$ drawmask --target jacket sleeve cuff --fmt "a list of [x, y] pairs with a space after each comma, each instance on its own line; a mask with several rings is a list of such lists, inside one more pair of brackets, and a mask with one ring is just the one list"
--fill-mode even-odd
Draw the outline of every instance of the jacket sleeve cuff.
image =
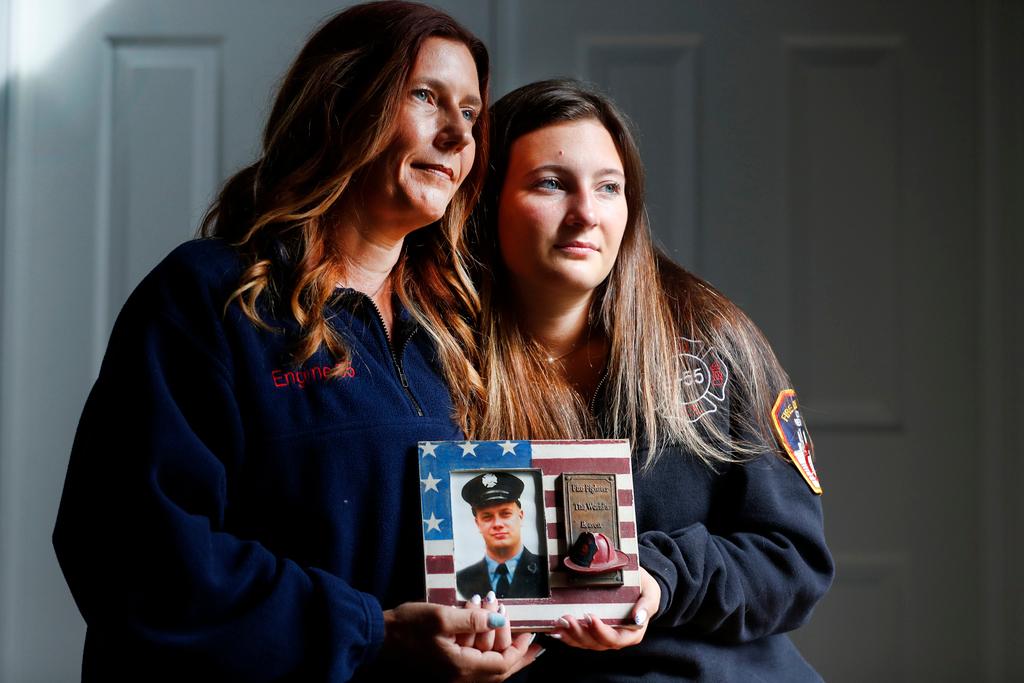
[[667, 559], [655, 549], [639, 545], [639, 563], [658, 583], [660, 590], [660, 600], [657, 614], [653, 616], [655, 620], [665, 614], [671, 601], [671, 597], [676, 585], [675, 575], [675, 569]]
[[381, 606], [374, 596], [368, 594], [364, 594], [366, 615], [368, 648], [367, 649], [367, 660], [371, 661], [377, 658], [383, 645], [385, 634], [383, 611]]

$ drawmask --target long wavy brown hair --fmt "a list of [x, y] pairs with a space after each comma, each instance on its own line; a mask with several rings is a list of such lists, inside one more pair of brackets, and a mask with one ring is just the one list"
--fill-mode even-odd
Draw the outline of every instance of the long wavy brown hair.
[[[476, 278], [481, 298], [480, 363], [486, 389], [486, 399], [474, 403], [469, 422], [477, 439], [626, 438], [648, 447], [643, 466], [650, 467], [667, 444], [680, 445], [709, 464], [741, 460], [764, 451], [773, 440], [767, 417], [777, 394], [789, 381], [760, 330], [738, 307], [706, 282], [677, 265], [655, 247], [648, 224], [644, 195], [644, 169], [626, 118], [608, 98], [592, 88], [571, 80], [548, 80], [527, 85], [504, 96], [492, 108], [491, 168], [481, 203], [474, 215], [472, 247], [477, 260]], [[498, 243], [497, 204], [505, 178], [512, 144], [526, 134], [552, 124], [592, 119], [605, 127], [614, 141], [624, 166], [628, 219], [618, 256], [608, 278], [597, 288], [590, 313], [590, 334], [603, 334], [609, 343], [608, 364], [599, 402], [579, 395], [544, 349], [519, 326], [509, 272], [502, 265]], [[697, 346], [712, 350], [726, 367], [731, 425], [717, 419], [700, 419], [690, 412], [701, 399], [702, 389], [693, 379], [694, 365], [685, 353], [694, 353]]]
[[260, 304], [284, 305], [301, 329], [293, 360], [299, 365], [323, 347], [339, 360], [348, 360], [348, 349], [323, 314], [335, 292], [339, 266], [331, 251], [332, 225], [346, 195], [358, 188], [360, 176], [391, 142], [405, 85], [422, 43], [429, 37], [442, 37], [464, 43], [475, 61], [484, 108], [473, 129], [476, 148], [473, 168], [438, 222], [407, 236], [390, 282], [401, 302], [433, 338], [448, 384], [460, 383], [461, 391], [455, 394], [457, 418], [465, 425], [468, 407], [459, 397], [482, 393], [482, 384], [465, 349], [473, 349], [473, 321], [479, 303], [463, 257], [463, 228], [483, 186], [487, 160], [489, 58], [483, 43], [448, 15], [430, 7], [410, 2], [388, 1], [356, 5], [330, 18], [311, 36], [284, 77], [264, 131], [261, 158], [229, 178], [204, 220], [199, 234], [226, 239], [238, 249], [247, 266], [228, 304], [236, 302], [254, 323], [267, 328]]

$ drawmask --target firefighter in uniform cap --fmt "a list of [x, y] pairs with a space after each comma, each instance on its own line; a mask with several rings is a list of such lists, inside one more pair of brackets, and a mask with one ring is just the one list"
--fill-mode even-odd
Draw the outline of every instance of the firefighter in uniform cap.
[[480, 474], [465, 484], [462, 490], [462, 497], [472, 508], [476, 525], [482, 536], [486, 547], [484, 559], [457, 572], [457, 588], [467, 600], [474, 595], [484, 596], [493, 589], [498, 599], [515, 598], [536, 598], [548, 596], [547, 572], [542, 559], [523, 546], [521, 532], [524, 515], [520, 500], [525, 483], [513, 474], [499, 471]]

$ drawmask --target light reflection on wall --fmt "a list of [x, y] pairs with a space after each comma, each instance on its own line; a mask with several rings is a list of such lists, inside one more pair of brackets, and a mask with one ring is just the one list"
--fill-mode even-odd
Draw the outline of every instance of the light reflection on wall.
[[20, 78], [30, 77], [42, 71], [83, 26], [87, 23], [113, 0], [12, 0], [10, 8], [11, 73]]

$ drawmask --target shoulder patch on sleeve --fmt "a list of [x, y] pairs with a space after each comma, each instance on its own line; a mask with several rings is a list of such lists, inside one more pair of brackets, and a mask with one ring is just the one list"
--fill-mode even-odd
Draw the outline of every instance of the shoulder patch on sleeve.
[[822, 494], [822, 489], [813, 462], [813, 445], [805, 423], [799, 410], [796, 392], [790, 388], [781, 391], [775, 402], [770, 415], [773, 428], [780, 443], [807, 483], [816, 494]]

